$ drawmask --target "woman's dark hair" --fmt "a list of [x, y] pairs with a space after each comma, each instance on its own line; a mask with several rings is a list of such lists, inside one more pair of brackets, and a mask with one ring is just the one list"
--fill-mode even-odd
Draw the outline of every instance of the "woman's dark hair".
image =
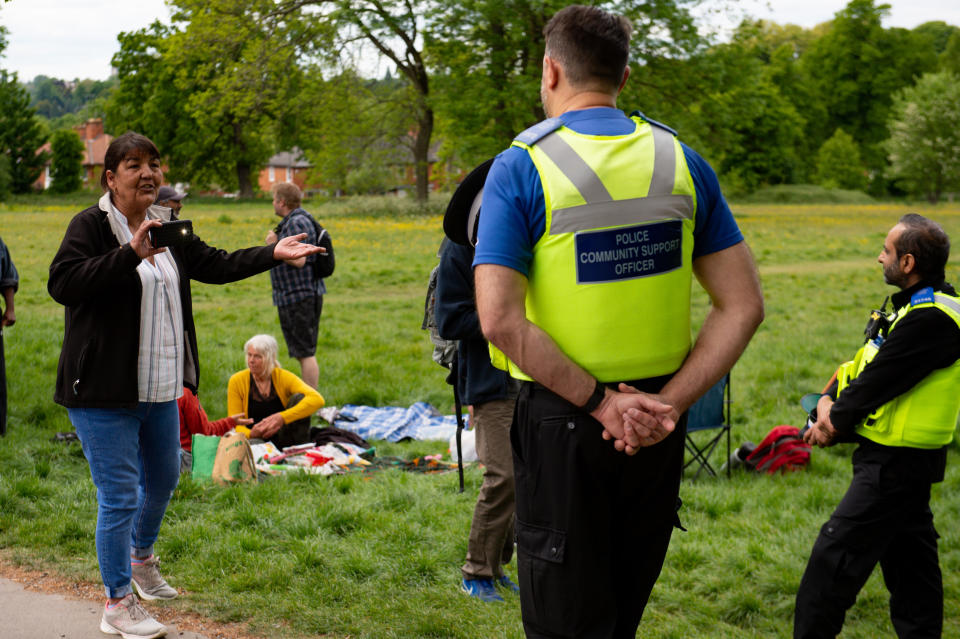
[[909, 213], [900, 218], [899, 223], [905, 227], [895, 243], [898, 260], [904, 254], [913, 254], [916, 264], [916, 270], [924, 281], [937, 280], [943, 279], [945, 275], [945, 266], [949, 257], [950, 243], [947, 235], [939, 224], [919, 214]]
[[160, 159], [160, 154], [154, 143], [147, 137], [132, 131], [128, 131], [111, 142], [105, 154], [103, 171], [100, 179], [101, 185], [104, 191], [108, 190], [106, 173], [108, 170], [116, 173], [120, 163], [127, 157], [133, 153], [146, 154], [152, 159]]

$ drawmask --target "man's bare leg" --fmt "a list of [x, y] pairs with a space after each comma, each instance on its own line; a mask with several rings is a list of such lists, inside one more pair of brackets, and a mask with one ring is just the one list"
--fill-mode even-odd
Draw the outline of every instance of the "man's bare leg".
[[319, 373], [318, 363], [315, 355], [303, 358], [298, 358], [301, 366], [302, 378], [304, 382], [315, 389], [317, 388]]

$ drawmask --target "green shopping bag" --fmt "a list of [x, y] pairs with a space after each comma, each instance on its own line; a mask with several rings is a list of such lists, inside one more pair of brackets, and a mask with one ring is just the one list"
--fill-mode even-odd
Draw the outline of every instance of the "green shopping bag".
[[220, 436], [208, 436], [200, 434], [192, 434], [192, 444], [193, 464], [191, 473], [194, 480], [211, 480], [213, 470], [217, 451], [220, 441]]

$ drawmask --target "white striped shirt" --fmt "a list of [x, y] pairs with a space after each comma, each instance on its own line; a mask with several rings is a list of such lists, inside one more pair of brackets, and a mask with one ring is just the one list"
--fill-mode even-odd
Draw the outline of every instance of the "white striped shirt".
[[[140, 336], [137, 372], [138, 378], [138, 402], [163, 402], [177, 399], [182, 394], [184, 361], [184, 341], [183, 318], [179, 287], [179, 274], [175, 262], [169, 250], [153, 256], [155, 264], [150, 264], [148, 260], [142, 260], [137, 270], [142, 286], [140, 314]], [[118, 218], [112, 228], [120, 227], [128, 243], [133, 239], [125, 217], [111, 203], [109, 214]], [[147, 218], [157, 217], [148, 210]]]

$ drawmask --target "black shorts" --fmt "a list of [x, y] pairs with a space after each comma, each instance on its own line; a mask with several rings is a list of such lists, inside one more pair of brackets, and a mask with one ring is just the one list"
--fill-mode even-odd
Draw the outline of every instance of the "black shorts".
[[318, 326], [322, 309], [323, 296], [317, 295], [288, 305], [278, 306], [278, 314], [283, 335], [288, 347], [289, 356], [299, 359], [315, 355], [318, 333]]

